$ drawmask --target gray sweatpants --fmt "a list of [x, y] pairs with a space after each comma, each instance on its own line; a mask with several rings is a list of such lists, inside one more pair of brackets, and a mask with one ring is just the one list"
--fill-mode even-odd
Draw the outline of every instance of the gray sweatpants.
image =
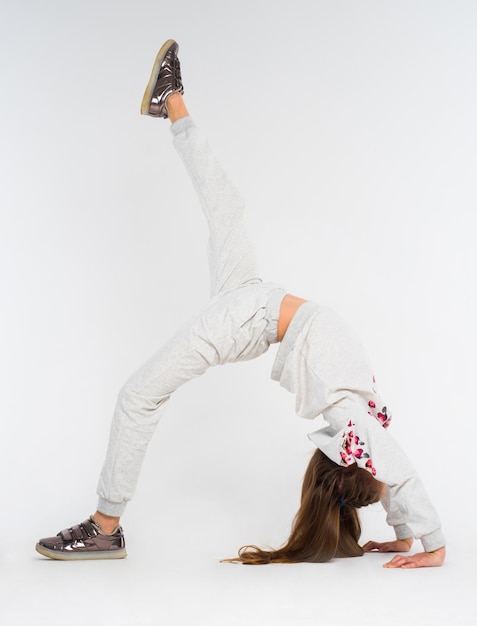
[[231, 183], [190, 116], [179, 120], [171, 126], [174, 144], [185, 165], [197, 192], [209, 227], [209, 262], [211, 278], [211, 300], [205, 309], [167, 343], [126, 382], [119, 395], [113, 418], [107, 454], [98, 484], [98, 510], [107, 515], [120, 516], [134, 492], [149, 441], [172, 393], [185, 382], [204, 373], [210, 366], [255, 358], [264, 353], [271, 343], [277, 342], [277, 327], [280, 303], [286, 292], [276, 285], [262, 282], [256, 270], [254, 250], [247, 236], [243, 220], [244, 204], [240, 195]]

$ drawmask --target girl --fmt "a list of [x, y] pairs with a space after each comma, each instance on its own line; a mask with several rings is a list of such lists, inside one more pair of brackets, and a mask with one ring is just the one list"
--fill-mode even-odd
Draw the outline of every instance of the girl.
[[[361, 346], [338, 316], [326, 307], [289, 294], [278, 285], [262, 282], [256, 270], [253, 249], [243, 227], [243, 201], [225, 174], [188, 113], [184, 101], [177, 42], [169, 39], [159, 50], [140, 110], [143, 115], [170, 119], [174, 144], [196, 188], [210, 230], [209, 253], [212, 293], [208, 306], [184, 329], [177, 334], [128, 380], [120, 392], [113, 419], [108, 449], [98, 486], [99, 499], [96, 513], [86, 521], [38, 542], [36, 550], [45, 556], [60, 560], [124, 558], [127, 553], [120, 518], [133, 494], [147, 446], [172, 393], [182, 384], [206, 371], [210, 366], [255, 358], [264, 353], [272, 343], [280, 343], [271, 377], [296, 395], [296, 411], [300, 417], [313, 418], [321, 414], [329, 426], [310, 435], [317, 448], [305, 473], [300, 506], [287, 543], [278, 550], [264, 550], [254, 546], [243, 547], [234, 561], [252, 564], [276, 562], [325, 562], [335, 557], [360, 556], [364, 551], [409, 552], [414, 538], [420, 539], [425, 551], [409, 556], [395, 556], [386, 567], [420, 567], [441, 565], [446, 555], [439, 519], [408, 459], [387, 432], [391, 416], [376, 391], [373, 373]], [[395, 528], [396, 540], [383, 543], [370, 542], [359, 547], [360, 527], [357, 509], [381, 499], [387, 511], [387, 522]]]

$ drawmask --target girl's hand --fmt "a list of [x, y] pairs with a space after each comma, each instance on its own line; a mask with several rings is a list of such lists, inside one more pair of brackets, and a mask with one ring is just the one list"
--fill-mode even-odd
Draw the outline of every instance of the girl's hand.
[[366, 552], [374, 551], [383, 553], [386, 552], [408, 552], [413, 544], [413, 538], [406, 538], [408, 539], [403, 539], [386, 542], [381, 542], [369, 541], [363, 546], [363, 550]]
[[[443, 547], [431, 552], [425, 552], [407, 556], [397, 555], [390, 561], [384, 564], [384, 568], [399, 568], [408, 569], [426, 567], [436, 567], [441, 566], [444, 562], [447, 550]], [[363, 547], [363, 551], [368, 552], [375, 551], [383, 553], [388, 552], [408, 552], [413, 544], [413, 538], [404, 539], [387, 542], [381, 542], [369, 541]]]
[[443, 547], [431, 552], [425, 552], [407, 556], [397, 555], [390, 561], [383, 566], [386, 568], [401, 568], [406, 569], [426, 567], [440, 567], [444, 562], [446, 554], [446, 549]]

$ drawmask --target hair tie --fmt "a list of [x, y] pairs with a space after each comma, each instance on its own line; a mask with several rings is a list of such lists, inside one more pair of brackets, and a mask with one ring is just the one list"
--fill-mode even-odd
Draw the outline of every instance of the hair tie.
[[339, 503], [341, 507], [345, 506], [345, 501], [341, 496], [339, 499]]

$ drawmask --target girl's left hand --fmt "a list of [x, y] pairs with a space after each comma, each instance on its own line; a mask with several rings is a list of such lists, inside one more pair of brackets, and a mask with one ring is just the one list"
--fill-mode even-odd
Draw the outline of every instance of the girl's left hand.
[[391, 541], [384, 542], [368, 541], [363, 547], [364, 552], [407, 552], [411, 549], [413, 542], [413, 537], [403, 539], [398, 539]]

